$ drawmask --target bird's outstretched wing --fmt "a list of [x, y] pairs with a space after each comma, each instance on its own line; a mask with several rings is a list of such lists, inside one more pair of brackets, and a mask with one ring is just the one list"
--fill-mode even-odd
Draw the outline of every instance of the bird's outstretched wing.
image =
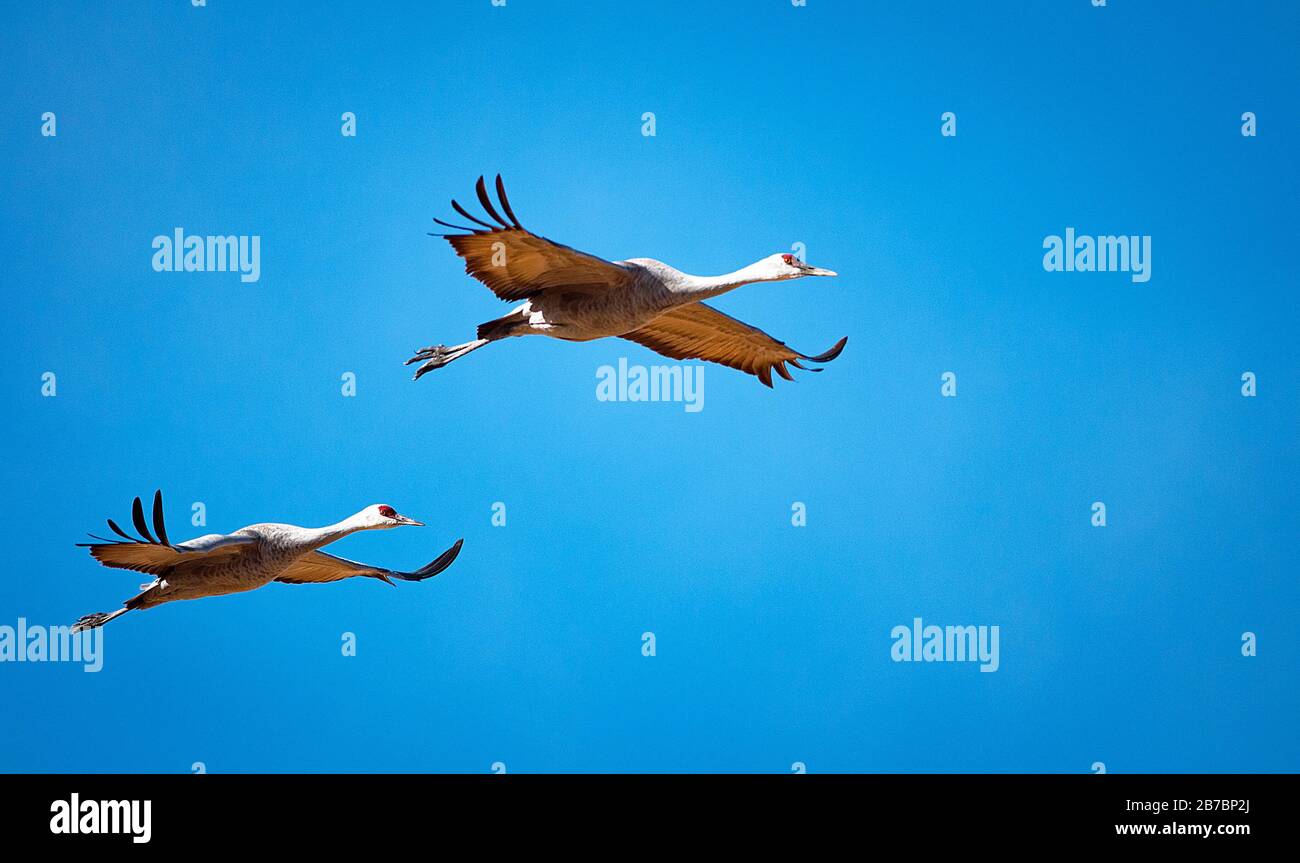
[[599, 292], [631, 280], [631, 271], [626, 267], [554, 242], [530, 232], [519, 223], [509, 203], [499, 174], [495, 183], [500, 205], [506, 218], [502, 217], [490, 199], [482, 176], [477, 180], [476, 193], [485, 213], [496, 225], [472, 215], [454, 199], [451, 204], [457, 213], [478, 227], [467, 227], [435, 219], [439, 225], [468, 233], [430, 235], [444, 237], [466, 262], [466, 272], [486, 285], [502, 300], [513, 301], [522, 300], [547, 291]]
[[111, 518], [106, 521], [111, 531], [123, 539], [115, 540], [90, 534], [95, 543], [77, 543], [78, 547], [88, 548], [92, 556], [105, 566], [159, 575], [165, 573], [180, 562], [202, 559], [215, 559], [239, 553], [257, 541], [252, 537], [212, 534], [174, 545], [169, 542], [164, 521], [161, 491], [156, 490], [152, 510], [153, 534], [146, 521], [141, 500], [138, 496], [133, 501], [132, 520], [139, 537], [134, 537], [123, 530]]
[[730, 317], [702, 303], [696, 302], [667, 312], [639, 329], [621, 336], [674, 359], [699, 359], [718, 363], [756, 376], [765, 386], [772, 387], [772, 370], [787, 380], [794, 380], [785, 363], [810, 371], [822, 370], [803, 366], [799, 360], [827, 363], [839, 356], [847, 341], [847, 337], [843, 338], [827, 351], [818, 355], [807, 355], [794, 350], [761, 330]]
[[311, 552], [297, 559], [276, 581], [288, 584], [309, 584], [330, 583], [356, 576], [377, 578], [391, 584], [394, 578], [405, 581], [421, 581], [434, 576], [446, 569], [456, 559], [464, 540], [458, 540], [454, 545], [430, 563], [413, 572], [402, 572], [371, 566], [318, 551]]

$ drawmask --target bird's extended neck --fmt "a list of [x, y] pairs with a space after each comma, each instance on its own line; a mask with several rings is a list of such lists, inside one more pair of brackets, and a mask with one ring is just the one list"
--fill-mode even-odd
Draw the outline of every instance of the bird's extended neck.
[[764, 261], [760, 261], [730, 273], [714, 276], [700, 276], [681, 274], [682, 278], [673, 287], [675, 292], [690, 296], [694, 300], [702, 300], [722, 294], [744, 285], [760, 282], [780, 280], [770, 270]]
[[334, 542], [350, 534], [367, 529], [368, 524], [363, 523], [359, 513], [334, 524], [318, 528], [302, 528], [303, 544], [310, 549], [317, 549]]

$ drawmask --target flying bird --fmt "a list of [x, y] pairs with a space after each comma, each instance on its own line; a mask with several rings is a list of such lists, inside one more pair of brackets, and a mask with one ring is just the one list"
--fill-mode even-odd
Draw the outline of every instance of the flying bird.
[[571, 341], [586, 341], [611, 336], [627, 339], [673, 359], [698, 359], [714, 362], [754, 375], [771, 388], [773, 371], [787, 380], [794, 380], [786, 365], [817, 372], [819, 368], [802, 366], [801, 361], [827, 363], [842, 353], [847, 336], [823, 353], [812, 356], [796, 351], [759, 329], [724, 314], [701, 302], [747, 284], [788, 280], [809, 276], [836, 276], [834, 271], [813, 267], [789, 253], [776, 253], [726, 275], [704, 277], [687, 274], [650, 258], [609, 261], [549, 240], [525, 229], [516, 218], [499, 174], [495, 183], [500, 212], [490, 198], [482, 176], [475, 188], [487, 220], [477, 217], [453, 200], [450, 206], [472, 226], [462, 226], [434, 218], [439, 225], [464, 233], [440, 234], [466, 262], [466, 273], [481, 281], [502, 300], [521, 303], [505, 316], [479, 325], [476, 339], [455, 346], [439, 345], [420, 349], [406, 364], [421, 362], [414, 379], [496, 341], [513, 336], [540, 335]]
[[264, 523], [247, 526], [227, 535], [211, 534], [176, 544], [170, 543], [164, 522], [161, 490], [154, 493], [151, 534], [139, 496], [133, 500], [132, 518], [138, 537], [131, 536], [110, 518], [106, 523], [119, 540], [90, 535], [94, 543], [77, 543], [105, 566], [131, 570], [154, 576], [154, 581], [140, 586], [140, 592], [114, 612], [85, 615], [74, 624], [72, 632], [99, 627], [131, 610], [151, 608], [171, 601], [202, 598], [252, 590], [272, 582], [291, 584], [329, 583], [356, 576], [371, 577], [393, 585], [393, 580], [421, 581], [441, 573], [456, 559], [464, 540], [460, 540], [429, 564], [412, 572], [401, 572], [356, 562], [322, 552], [320, 548], [358, 531], [422, 524], [383, 504], [371, 505], [340, 522], [321, 528], [306, 528], [288, 524]]

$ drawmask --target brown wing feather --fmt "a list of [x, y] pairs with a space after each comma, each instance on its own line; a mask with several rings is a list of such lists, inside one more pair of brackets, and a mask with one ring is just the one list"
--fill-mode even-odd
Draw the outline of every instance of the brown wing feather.
[[384, 570], [355, 563], [315, 550], [295, 560], [276, 581], [288, 584], [317, 584], [330, 583], [356, 576], [380, 577]]
[[135, 542], [129, 543], [124, 542], [87, 545], [92, 556], [105, 566], [158, 575], [168, 570], [178, 562], [183, 554], [170, 546]]
[[315, 584], [330, 583], [357, 576], [377, 578], [391, 584], [391, 578], [407, 581], [420, 581], [436, 575], [446, 569], [456, 558], [463, 544], [463, 540], [458, 540], [454, 545], [434, 560], [414, 572], [401, 572], [368, 565], [319, 551], [313, 551], [297, 559], [276, 581], [288, 584]]
[[536, 235], [521, 226], [506, 197], [503, 182], [498, 174], [496, 188], [501, 206], [509, 219], [508, 223], [493, 206], [481, 176], [476, 185], [476, 193], [487, 215], [502, 226], [498, 228], [472, 215], [455, 200], [451, 205], [461, 216], [483, 227], [473, 229], [463, 228], [467, 233], [434, 235], [445, 237], [466, 264], [466, 272], [486, 285], [502, 300], [515, 301], [522, 300], [546, 291], [563, 290], [586, 292], [602, 291], [631, 280], [628, 268]]
[[164, 575], [178, 566], [189, 566], [202, 562], [213, 562], [242, 553], [256, 541], [251, 537], [223, 537], [219, 535], [211, 535], [192, 542], [200, 545], [182, 544], [178, 546], [169, 546], [151, 543], [134, 542], [82, 544], [96, 560], [107, 567], [125, 569], [155, 575]]
[[108, 527], [123, 540], [105, 539], [92, 535], [96, 543], [78, 543], [78, 547], [86, 547], [94, 558], [105, 566], [158, 575], [165, 574], [181, 563], [191, 563], [240, 553], [254, 542], [253, 538], [212, 534], [175, 545], [170, 544], [164, 522], [161, 490], [156, 490], [152, 510], [156, 539], [148, 528], [141, 499], [135, 497], [132, 507], [133, 524], [141, 536], [130, 536], [112, 519], [107, 519]]
[[847, 342], [847, 336], [823, 354], [813, 356], [796, 351], [761, 330], [730, 317], [702, 303], [694, 303], [663, 314], [645, 326], [622, 336], [666, 356], [676, 359], [699, 359], [718, 363], [756, 376], [764, 385], [772, 387], [772, 370], [787, 380], [794, 380], [785, 363], [812, 371], [820, 371], [802, 366], [799, 361], [829, 362], [838, 356]]

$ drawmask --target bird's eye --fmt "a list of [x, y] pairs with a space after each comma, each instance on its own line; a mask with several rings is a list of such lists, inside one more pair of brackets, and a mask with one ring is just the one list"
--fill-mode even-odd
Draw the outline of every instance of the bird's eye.
[[378, 510], [380, 515], [387, 518], [392, 518], [396, 515], [395, 511], [392, 507], [385, 505], [381, 505]]
[[782, 257], [784, 261], [787, 265], [794, 265], [794, 256], [791, 254], [783, 254]]

